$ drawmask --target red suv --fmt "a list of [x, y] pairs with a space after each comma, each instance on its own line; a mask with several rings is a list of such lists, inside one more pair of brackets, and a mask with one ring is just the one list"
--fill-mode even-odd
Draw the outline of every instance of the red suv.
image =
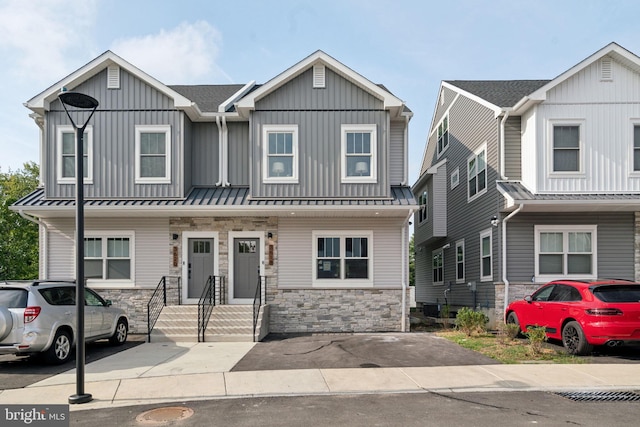
[[545, 326], [548, 338], [562, 340], [564, 346], [570, 354], [582, 355], [590, 353], [595, 345], [617, 346], [630, 341], [640, 342], [640, 284], [628, 280], [610, 280], [583, 281], [573, 280], [559, 280], [550, 282], [544, 285], [533, 294], [511, 304], [507, 307], [505, 315], [506, 322], [520, 325], [521, 332], [525, 333], [530, 326]]

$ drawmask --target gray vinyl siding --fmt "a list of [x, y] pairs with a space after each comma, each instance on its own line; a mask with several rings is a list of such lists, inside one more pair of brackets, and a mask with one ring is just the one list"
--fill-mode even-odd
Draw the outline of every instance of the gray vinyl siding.
[[514, 180], [520, 180], [522, 177], [521, 152], [522, 150], [521, 119], [518, 115], [514, 117], [509, 117], [505, 124], [505, 170], [506, 178]]
[[[84, 195], [88, 198], [133, 198], [182, 197], [185, 185], [183, 165], [185, 160], [183, 156], [181, 118], [182, 113], [175, 109], [171, 99], [121, 69], [121, 89], [108, 91], [105, 70], [73, 89], [92, 96], [101, 104], [89, 124], [93, 129], [93, 184], [85, 184]], [[171, 184], [135, 184], [135, 125], [169, 125], [171, 129]], [[47, 197], [73, 198], [75, 194], [75, 184], [57, 184], [57, 126], [71, 124], [60, 103], [57, 99], [51, 103], [51, 111], [47, 114], [43, 160], [47, 165], [45, 179]]]
[[441, 86], [440, 88], [443, 94], [443, 103], [440, 102], [440, 94], [438, 94], [437, 105], [433, 120], [433, 125], [437, 125], [444, 116], [444, 115], [453, 102], [457, 94], [458, 93], [448, 88], [446, 88]]
[[193, 124], [193, 130], [191, 166], [191, 170], [192, 182], [194, 186], [214, 186], [219, 180], [219, 136], [217, 124], [209, 122]]
[[[427, 208], [427, 213], [428, 219], [420, 223], [419, 218], [419, 208], [413, 213], [414, 231], [414, 242], [416, 246], [421, 245], [433, 237], [433, 221], [428, 220], [433, 217], [433, 200], [429, 200]], [[433, 194], [433, 177], [432, 175], [427, 178], [420, 187], [416, 187], [413, 191], [417, 202], [420, 203], [420, 196], [426, 191], [429, 198], [432, 199], [429, 195]]]
[[[388, 113], [383, 108], [382, 102], [352, 83], [327, 68], [325, 89], [313, 89], [311, 68], [256, 103], [256, 110], [252, 113], [250, 136], [252, 142], [251, 185], [253, 197], [390, 197], [388, 158], [390, 134]], [[341, 184], [341, 124], [375, 124], [377, 129], [377, 183], [358, 183]], [[262, 175], [263, 161], [262, 126], [266, 124], [298, 125], [298, 164], [299, 176], [298, 183], [284, 184], [263, 183]]]
[[530, 282], [535, 273], [534, 225], [579, 225], [583, 224], [597, 225], [597, 260], [598, 276], [605, 278], [617, 278], [634, 279], [635, 272], [634, 265], [634, 213], [630, 212], [623, 213], [584, 213], [518, 214], [509, 221], [507, 234], [508, 244], [507, 256], [508, 266], [508, 281], [513, 282]]
[[[161, 276], [169, 274], [170, 259], [169, 254], [169, 218], [132, 218], [114, 219], [106, 218], [87, 218], [85, 222], [85, 231], [90, 232], [96, 230], [105, 231], [114, 230], [135, 232], [135, 270], [134, 275], [135, 287], [154, 287], [159, 283]], [[47, 263], [48, 267], [47, 278], [52, 279], [67, 279], [75, 277], [75, 223], [73, 218], [59, 218], [48, 221], [48, 234]]]
[[406, 122], [392, 121], [390, 128], [389, 161], [389, 177], [391, 185], [398, 185], [403, 184], [405, 179], [404, 166], [406, 157], [404, 139], [405, 129], [407, 124]]
[[249, 126], [247, 122], [227, 122], [228, 132], [229, 168], [228, 172], [230, 184], [234, 186], [248, 186], [250, 182], [250, 155]]
[[183, 157], [187, 163], [183, 169], [182, 167], [183, 181], [184, 185], [183, 188], [183, 194], [187, 195], [193, 184], [193, 177], [192, 175], [193, 165], [189, 163], [189, 159], [193, 160], [193, 138], [194, 140], [193, 131], [194, 125], [187, 116], [183, 112], [182, 117], [183, 136], [182, 134], [182, 145], [184, 149]]
[[[370, 253], [373, 263], [373, 270], [374, 288], [400, 288], [402, 284], [402, 274], [404, 266], [402, 258], [402, 231], [403, 219], [399, 218], [382, 219], [350, 218], [333, 219], [319, 218], [287, 218], [280, 221], [278, 227], [278, 242], [277, 246], [279, 263], [278, 268], [278, 288], [311, 288], [314, 271], [312, 232], [326, 230], [348, 230], [356, 233], [360, 230], [373, 232], [373, 249]], [[404, 243], [408, 246], [408, 240]]]

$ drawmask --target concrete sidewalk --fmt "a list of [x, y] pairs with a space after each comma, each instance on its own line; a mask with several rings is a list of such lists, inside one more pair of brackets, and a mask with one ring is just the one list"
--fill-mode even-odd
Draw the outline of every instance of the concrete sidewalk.
[[[89, 364], [85, 369], [85, 392], [92, 394], [93, 402], [69, 406], [72, 411], [137, 405], [239, 397], [310, 395], [329, 394], [444, 392], [501, 391], [640, 390], [640, 364], [597, 364], [571, 365], [549, 364], [488, 365], [389, 368], [304, 369], [231, 372], [232, 368], [250, 351], [255, 343], [146, 343]], [[67, 404], [69, 396], [76, 392], [76, 375], [74, 369], [23, 388], [0, 391], [0, 404]]]

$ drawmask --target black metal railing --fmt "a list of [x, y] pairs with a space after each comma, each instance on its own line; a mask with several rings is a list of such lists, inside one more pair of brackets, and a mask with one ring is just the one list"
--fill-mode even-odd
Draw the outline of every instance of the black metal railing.
[[253, 341], [256, 342], [256, 333], [258, 320], [259, 316], [260, 308], [266, 296], [263, 296], [263, 289], [266, 290], [266, 276], [259, 276], [253, 303]]
[[198, 342], [205, 342], [205, 333], [209, 319], [214, 306], [217, 304], [224, 304], [224, 295], [225, 281], [223, 276], [209, 276], [208, 280], [204, 288], [198, 303]]
[[[176, 300], [177, 304], [181, 304], [181, 277], [177, 276], [162, 276], [147, 305], [148, 340], [149, 343], [150, 341], [151, 332], [164, 306], [166, 306], [168, 302], [170, 303], [174, 300]], [[170, 291], [175, 287], [177, 291], [175, 294]]]

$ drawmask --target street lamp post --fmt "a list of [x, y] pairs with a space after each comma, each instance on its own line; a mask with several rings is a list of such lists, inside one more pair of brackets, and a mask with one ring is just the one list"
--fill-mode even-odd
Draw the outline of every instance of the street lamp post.
[[[75, 165], [76, 187], [76, 295], [76, 310], [77, 314], [76, 331], [76, 394], [71, 395], [68, 400], [70, 404], [86, 403], [92, 400], [92, 395], [84, 391], [85, 346], [84, 279], [84, 199], [83, 195], [84, 177], [84, 168], [83, 161], [84, 155], [83, 142], [85, 128], [99, 105], [98, 101], [92, 97], [82, 93], [62, 91], [59, 95], [59, 99], [76, 132]], [[82, 111], [92, 110], [83, 125], [76, 124], [66, 106], [73, 107]]]

